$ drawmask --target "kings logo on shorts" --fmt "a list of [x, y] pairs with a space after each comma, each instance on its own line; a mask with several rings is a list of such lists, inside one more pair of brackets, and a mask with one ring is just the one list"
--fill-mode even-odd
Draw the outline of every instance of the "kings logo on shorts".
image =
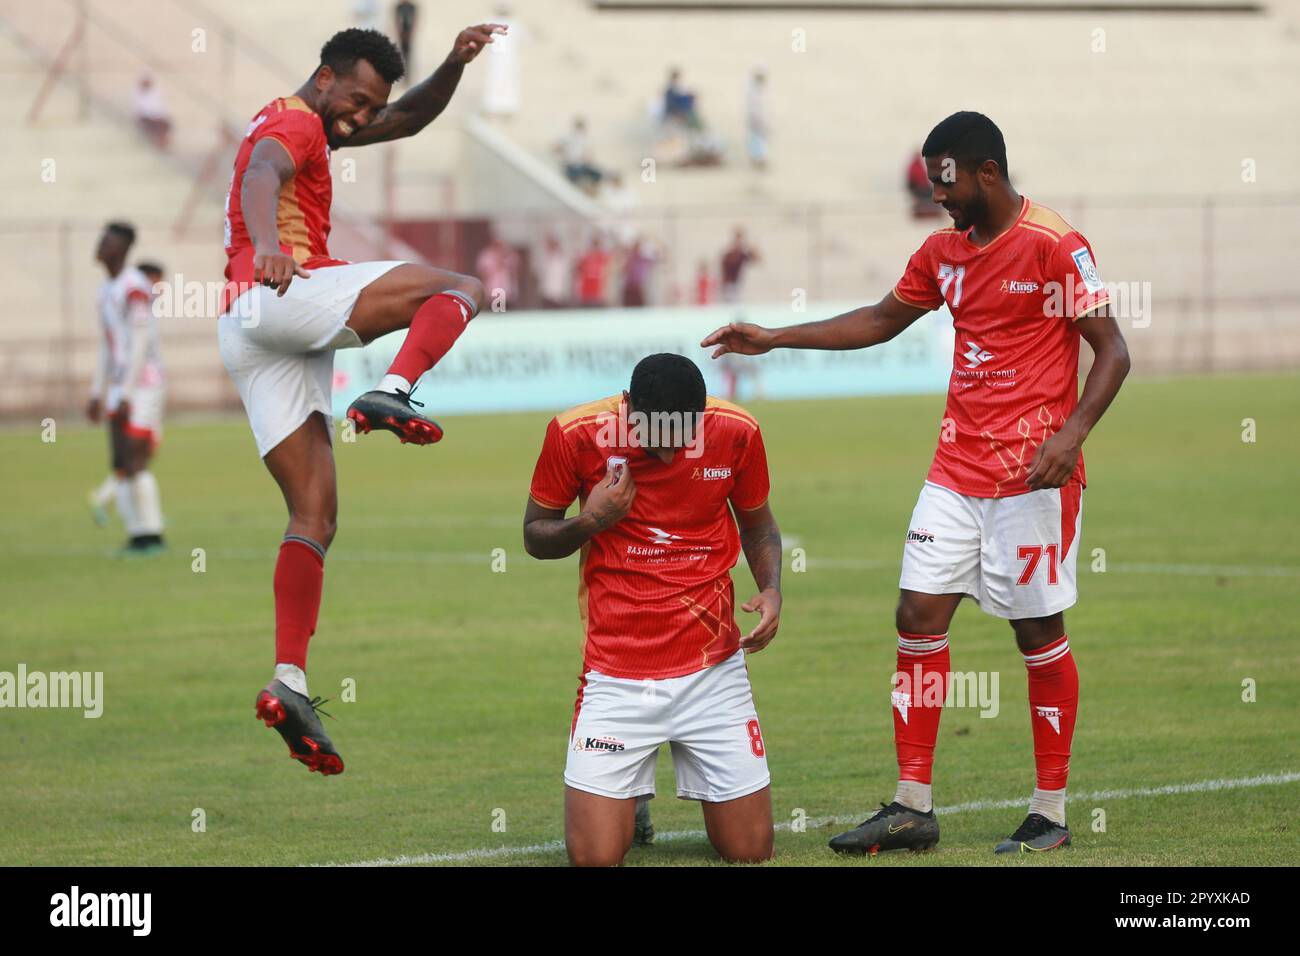
[[910, 529], [905, 540], [909, 543], [933, 543], [935, 539], [935, 535], [927, 530], [923, 529]]
[[577, 752], [600, 752], [617, 753], [625, 750], [625, 742], [612, 737], [584, 737], [580, 736], [575, 738], [573, 750]]

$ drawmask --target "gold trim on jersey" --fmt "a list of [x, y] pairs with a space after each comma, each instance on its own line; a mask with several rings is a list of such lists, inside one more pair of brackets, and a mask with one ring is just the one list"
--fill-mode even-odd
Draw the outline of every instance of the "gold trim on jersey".
[[1044, 227], [1022, 222], [1019, 227], [1036, 233], [1044, 235], [1050, 238], [1055, 242], [1060, 243], [1062, 236], [1049, 229]]
[[706, 396], [706, 406], [705, 411], [714, 410], [730, 412], [740, 416], [757, 428], [758, 424], [755, 418], [748, 411], [738, 404], [712, 396]]
[[1029, 211], [1022, 220], [1023, 225], [1034, 225], [1054, 233], [1058, 239], [1075, 230], [1057, 212], [1045, 206], [1031, 202]]
[[755, 420], [747, 414], [737, 414], [718, 408], [706, 408], [704, 415], [711, 417], [728, 419], [741, 422], [749, 426], [752, 430], [757, 431], [759, 426]]
[[[1026, 473], [1034, 452], [1040, 443], [1045, 442], [1051, 433], [1053, 416], [1045, 405], [1040, 405], [1037, 415], [1038, 423], [1043, 426], [1039, 444], [1034, 442], [1032, 437], [1032, 426], [1024, 417], [1020, 417], [1017, 423], [1017, 431], [1021, 437], [1021, 443], [1019, 455], [1012, 454], [1010, 449], [988, 431], [983, 432], [981, 436], [988, 440], [992, 449], [1007, 472], [1007, 477], [996, 482], [995, 497], [1002, 497], [1002, 482], [1013, 480], [1022, 474]], [[1002, 456], [1005, 449], [1007, 457]], [[1015, 463], [1014, 469], [1010, 461]]]
[[1095, 310], [1103, 306], [1107, 306], [1111, 303], [1108, 296], [1098, 301], [1096, 301], [1077, 312], [1074, 317], [1074, 321], [1087, 316]]
[[305, 218], [296, 198], [296, 179], [292, 179], [281, 187], [277, 209], [277, 233], [281, 242], [292, 246], [294, 260], [300, 264], [310, 257], [309, 233], [305, 224]]
[[557, 415], [556, 420], [562, 431], [567, 432], [572, 427], [610, 412], [617, 412], [622, 400], [622, 394], [617, 394], [575, 406]]
[[702, 659], [702, 666], [708, 666], [709, 647], [726, 636], [735, 625], [733, 607], [728, 595], [730, 580], [729, 575], [714, 580], [714, 608], [709, 608], [684, 595], [679, 597], [680, 602], [695, 616], [710, 635], [710, 639], [701, 647]]
[[923, 303], [912, 301], [898, 293], [896, 286], [891, 292], [900, 302], [911, 307], [924, 309], [931, 312], [936, 307], [927, 305]]
[[529, 498], [535, 503], [544, 508], [555, 510], [566, 510], [572, 502], [565, 504], [551, 503], [539, 498], [534, 494], [530, 493]]

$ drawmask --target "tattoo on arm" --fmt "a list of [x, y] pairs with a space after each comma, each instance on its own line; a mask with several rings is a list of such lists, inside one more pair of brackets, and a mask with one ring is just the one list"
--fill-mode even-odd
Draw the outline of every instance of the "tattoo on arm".
[[596, 533], [602, 529], [589, 513], [581, 512], [571, 518], [564, 518], [564, 510], [544, 508], [530, 498], [526, 509], [523, 533], [526, 552], [532, 557], [545, 560], [565, 558], [574, 553]]
[[760, 591], [770, 588], [780, 589], [782, 566], [782, 541], [780, 532], [775, 520], [770, 520], [740, 529], [740, 536], [743, 550], [757, 586]]

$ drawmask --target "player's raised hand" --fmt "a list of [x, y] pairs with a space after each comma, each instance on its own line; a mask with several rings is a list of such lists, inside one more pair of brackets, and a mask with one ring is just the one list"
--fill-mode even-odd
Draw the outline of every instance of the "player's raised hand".
[[630, 469], [625, 464], [618, 468], [611, 468], [600, 482], [595, 485], [588, 497], [583, 511], [591, 516], [597, 532], [602, 531], [623, 519], [629, 512], [635, 498], [636, 488]]
[[295, 276], [306, 278], [310, 277], [311, 273], [303, 269], [292, 256], [278, 250], [270, 253], [255, 253], [253, 265], [253, 282], [275, 288], [278, 296], [283, 296]]
[[762, 651], [777, 634], [782, 603], [781, 592], [775, 588], [766, 588], [741, 606], [742, 610], [750, 613], [760, 612], [760, 620], [750, 633], [743, 637], [738, 645], [748, 653]]
[[455, 41], [449, 58], [462, 64], [468, 64], [488, 45], [493, 42], [494, 35], [505, 35], [509, 29], [505, 25], [489, 23], [468, 27], [460, 32]]
[[733, 322], [716, 330], [702, 340], [701, 347], [717, 346], [711, 357], [716, 359], [725, 354], [730, 353], [746, 355], [757, 355], [765, 353], [773, 347], [773, 331], [751, 323], [741, 323]]
[[1071, 432], [1064, 428], [1051, 436], [1036, 449], [1025, 483], [1032, 490], [1050, 489], [1063, 487], [1072, 476], [1079, 458], [1080, 444]]

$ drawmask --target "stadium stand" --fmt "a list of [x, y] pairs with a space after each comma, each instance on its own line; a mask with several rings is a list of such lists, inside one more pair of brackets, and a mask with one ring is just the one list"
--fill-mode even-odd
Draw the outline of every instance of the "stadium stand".
[[[1289, 367], [1300, 361], [1300, 298], [1290, 281], [1289, 257], [1300, 245], [1300, 198], [1287, 174], [1300, 141], [1300, 15], [1292, 5], [1264, 3], [1259, 13], [1055, 13], [1039, 17], [885, 12], [691, 10], [670, 18], [576, 0], [532, 0], [517, 6], [523, 76], [522, 110], [506, 121], [479, 118], [482, 72], [471, 68], [447, 115], [419, 137], [388, 148], [341, 152], [335, 159], [338, 254], [419, 256], [419, 233], [447, 222], [486, 221], [511, 243], [535, 252], [545, 232], [558, 226], [572, 249], [617, 217], [559, 177], [552, 147], [576, 113], [587, 117], [595, 156], [630, 183], [637, 202], [621, 216], [667, 249], [650, 300], [667, 302], [688, 287], [699, 260], [715, 262], [735, 226], [743, 226], [764, 255], [746, 282], [749, 301], [783, 302], [803, 288], [810, 300], [862, 300], [884, 294], [932, 225], [911, 220], [902, 186], [903, 165], [933, 122], [957, 108], [979, 108], [1003, 125], [1016, 184], [1088, 233], [1107, 280], [1150, 284], [1149, 326], [1135, 325], [1131, 340], [1140, 370]], [[139, 251], [196, 280], [219, 277], [221, 208], [234, 136], [269, 97], [290, 92], [308, 74], [322, 40], [351, 21], [347, 0], [269, 4], [261, 0], [25, 4], [0, 3], [0, 64], [30, 119], [0, 162], [9, 182], [32, 181], [30, 191], [8, 191], [0, 228], [4, 275], [17, 304], [0, 323], [6, 357], [0, 413], [12, 415], [37, 381], [78, 402], [93, 353], [94, 235], [106, 217], [133, 217], [142, 227]], [[726, 151], [720, 168], [655, 168], [653, 182], [643, 178], [653, 139], [652, 109], [675, 65]], [[233, 399], [201, 318], [167, 325], [168, 365], [195, 371], [173, 398], [179, 406], [229, 405]], [[757, 64], [768, 72], [773, 133], [768, 171], [752, 171], [744, 160], [743, 82]], [[161, 155], [130, 122], [130, 89], [144, 71], [157, 77], [175, 121], [171, 152]], [[424, 4], [415, 39], [424, 72], [442, 55], [456, 28], [483, 16], [483, 4]], [[42, 184], [38, 170], [48, 157], [57, 160], [58, 184]], [[638, 56], [625, 56], [627, 36], [636, 36]]]

